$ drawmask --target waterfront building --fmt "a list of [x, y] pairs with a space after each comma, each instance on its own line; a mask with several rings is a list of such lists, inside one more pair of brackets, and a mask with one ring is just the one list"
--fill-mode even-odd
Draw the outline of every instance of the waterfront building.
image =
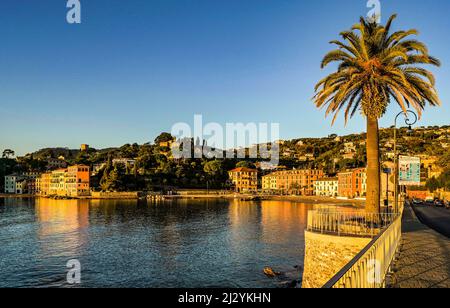
[[16, 183], [17, 181], [21, 176], [17, 174], [13, 174], [11, 175], [5, 176], [5, 183], [4, 192], [7, 194], [16, 194]]
[[39, 175], [36, 173], [26, 173], [24, 174], [14, 174], [5, 176], [5, 187], [4, 192], [8, 194], [32, 194], [36, 193], [36, 179]]
[[332, 197], [336, 197], [338, 196], [338, 192], [339, 182], [337, 177], [333, 178], [326, 178], [318, 179], [314, 184], [314, 192], [316, 196]]
[[301, 170], [292, 170], [278, 171], [270, 174], [263, 177], [263, 191], [269, 191], [273, 193], [284, 194], [296, 194], [301, 195], [310, 196], [314, 195], [314, 182], [321, 178], [323, 178], [324, 174], [323, 170], [313, 169], [305, 169]]
[[38, 182], [39, 174], [37, 173], [29, 173], [27, 174], [26, 175], [26, 192], [29, 194], [36, 194], [38, 191]]
[[229, 171], [229, 177], [235, 188], [235, 191], [240, 193], [253, 192], [257, 192], [258, 188], [258, 173], [256, 169], [244, 168], [236, 168], [236, 169]]
[[51, 177], [51, 173], [44, 173], [39, 177], [38, 184], [39, 188], [38, 189], [38, 193], [43, 196], [51, 195], [50, 194], [50, 187]]
[[339, 197], [349, 198], [353, 198], [354, 197], [354, 193], [352, 188], [353, 178], [353, 173], [352, 171], [348, 171], [346, 172], [342, 172], [338, 174], [338, 193]]
[[365, 168], [359, 168], [357, 169], [349, 170], [338, 174], [338, 195], [341, 197], [348, 198], [365, 197], [367, 190], [367, 174]]
[[67, 170], [68, 169], [57, 169], [52, 172], [50, 176], [50, 180], [49, 195], [56, 196], [65, 196], [66, 189], [65, 184], [65, 177]]
[[90, 196], [90, 167], [83, 165], [74, 165], [76, 166], [71, 166], [66, 169], [60, 169], [47, 173], [41, 174], [39, 181], [39, 193], [44, 196], [80, 197], [86, 196]]
[[65, 178], [65, 184], [66, 192], [65, 192], [67, 196], [75, 197], [88, 196], [90, 195], [90, 174], [89, 167], [84, 165], [77, 165], [68, 167], [67, 172]]
[[16, 181], [16, 194], [26, 194], [27, 192], [27, 182], [26, 178], [22, 177]]
[[268, 192], [269, 193], [277, 191], [277, 177], [273, 174], [275, 173], [271, 173], [262, 177], [262, 188], [264, 192]]
[[367, 193], [367, 173], [365, 168], [358, 168], [360, 169], [355, 169], [353, 170], [354, 178], [354, 184], [355, 197], [365, 197]]

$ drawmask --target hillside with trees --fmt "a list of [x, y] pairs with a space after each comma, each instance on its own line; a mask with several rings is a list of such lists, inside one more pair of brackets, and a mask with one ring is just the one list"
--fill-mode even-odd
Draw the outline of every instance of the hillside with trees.
[[[3, 188], [4, 176], [11, 173], [36, 172], [44, 172], [48, 170], [48, 159], [58, 159], [70, 165], [85, 164], [96, 170], [92, 178], [93, 189], [106, 191], [161, 190], [173, 188], [204, 188], [225, 189], [229, 188], [228, 171], [236, 167], [258, 168], [262, 160], [224, 159], [173, 159], [168, 144], [175, 141], [174, 137], [167, 133], [163, 133], [151, 143], [139, 144], [126, 144], [120, 147], [97, 150], [92, 148], [86, 151], [58, 148], [47, 148], [14, 159], [14, 151], [10, 149], [5, 150], [0, 161], [0, 184]], [[330, 176], [347, 169], [366, 166], [365, 134], [353, 134], [345, 136], [330, 135], [324, 138], [304, 138], [279, 142], [280, 150], [280, 165], [288, 169], [321, 168]], [[450, 167], [449, 141], [450, 126], [443, 127], [423, 127], [412, 130], [406, 127], [398, 130], [398, 148], [400, 153], [406, 155], [423, 155], [439, 158], [439, 164], [444, 171], [441, 178], [433, 180], [429, 184], [431, 188], [446, 186], [449, 181]], [[393, 129], [380, 129], [380, 145], [383, 162], [393, 161]], [[114, 161], [128, 158], [133, 164], [119, 164]], [[271, 171], [259, 169], [260, 175]]]

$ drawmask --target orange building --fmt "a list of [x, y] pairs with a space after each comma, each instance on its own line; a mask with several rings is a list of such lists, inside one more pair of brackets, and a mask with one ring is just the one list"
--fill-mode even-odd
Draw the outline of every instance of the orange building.
[[355, 194], [355, 197], [365, 197], [367, 193], [367, 173], [365, 168], [361, 168], [353, 170], [353, 186]]
[[256, 169], [244, 168], [236, 168], [236, 169], [229, 171], [229, 176], [235, 188], [235, 191], [240, 193], [251, 192], [257, 192], [258, 188], [258, 179], [257, 175], [258, 173]]
[[77, 165], [66, 168], [68, 169], [59, 169], [49, 173], [45, 173], [40, 176], [39, 183], [39, 194], [43, 196], [77, 197], [88, 196], [90, 195], [90, 167], [83, 165]]
[[310, 196], [314, 195], [314, 183], [319, 179], [323, 178], [324, 174], [323, 170], [311, 169], [305, 169], [303, 170], [297, 170], [279, 171], [275, 172], [263, 177], [263, 190], [268, 191], [266, 190], [273, 191], [279, 193], [290, 194], [294, 193], [303, 195]]
[[85, 196], [90, 196], [90, 171], [88, 166], [82, 165], [76, 165], [74, 166], [68, 167], [66, 175], [65, 180], [66, 195], [74, 197]]
[[356, 169], [345, 171], [338, 174], [338, 194], [340, 197], [351, 198], [362, 197], [366, 196], [367, 188], [367, 177], [365, 168], [360, 168]]

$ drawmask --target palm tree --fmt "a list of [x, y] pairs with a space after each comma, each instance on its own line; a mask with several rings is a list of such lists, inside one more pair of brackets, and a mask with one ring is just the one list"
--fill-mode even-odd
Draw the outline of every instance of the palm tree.
[[390, 102], [395, 101], [405, 111], [411, 106], [417, 111], [420, 116], [428, 101], [431, 106], [441, 105], [435, 86], [435, 80], [433, 74], [424, 68], [426, 64], [440, 66], [439, 60], [429, 55], [425, 44], [410, 37], [418, 35], [418, 30], [399, 31], [391, 33], [391, 26], [397, 15], [393, 15], [384, 27], [375, 22], [361, 18], [359, 23], [350, 30], [341, 33], [342, 41], [332, 41], [331, 44], [337, 45], [338, 49], [329, 52], [322, 61], [322, 69], [335, 61], [338, 65], [336, 71], [319, 82], [315, 89], [314, 102], [318, 108], [327, 107], [326, 114], [334, 113], [333, 124], [340, 111], [345, 109], [345, 122], [359, 111], [367, 119], [367, 192], [366, 211], [370, 213], [378, 213], [380, 201], [379, 127], [377, 122], [385, 113]]

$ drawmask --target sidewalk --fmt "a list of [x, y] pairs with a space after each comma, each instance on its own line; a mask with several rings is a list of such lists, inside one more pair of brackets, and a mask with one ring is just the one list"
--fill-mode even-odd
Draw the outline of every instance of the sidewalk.
[[450, 288], [450, 239], [432, 230], [420, 222], [415, 215], [411, 207], [407, 206], [404, 213], [402, 231], [402, 247], [399, 259], [394, 266], [395, 270], [393, 288]]

